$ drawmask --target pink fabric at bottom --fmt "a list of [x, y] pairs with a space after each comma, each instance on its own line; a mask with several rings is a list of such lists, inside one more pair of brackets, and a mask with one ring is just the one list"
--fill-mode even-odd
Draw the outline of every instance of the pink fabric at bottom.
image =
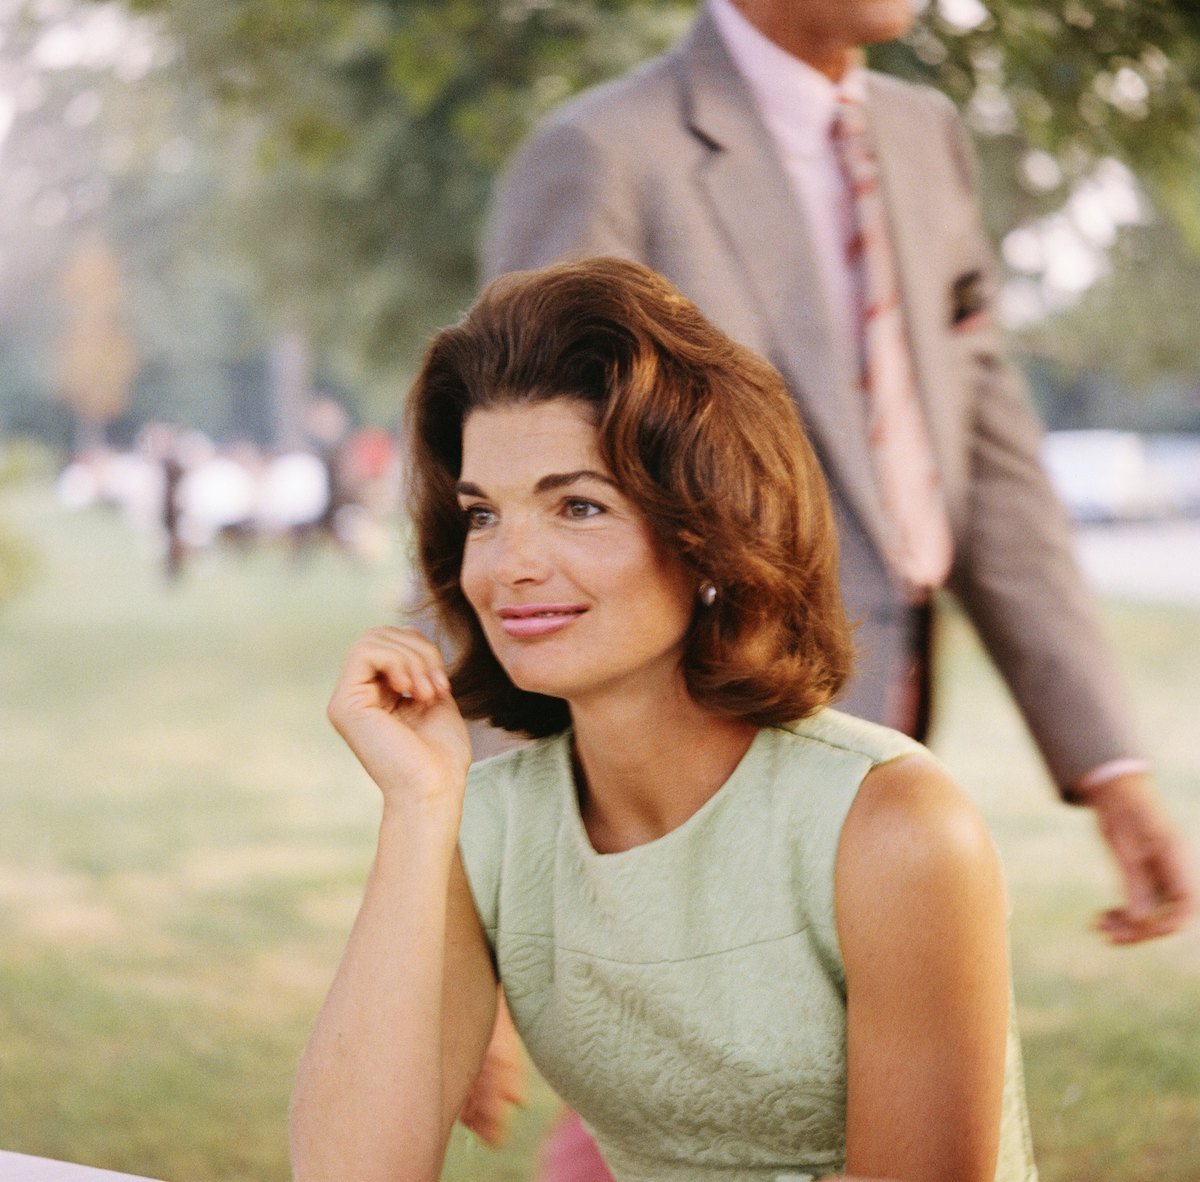
[[614, 1182], [594, 1142], [585, 1130], [579, 1115], [569, 1111], [550, 1133], [541, 1150], [538, 1182]]

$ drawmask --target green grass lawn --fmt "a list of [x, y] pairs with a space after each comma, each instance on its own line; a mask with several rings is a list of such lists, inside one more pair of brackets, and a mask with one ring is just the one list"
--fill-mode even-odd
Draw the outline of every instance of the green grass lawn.
[[[324, 705], [344, 649], [363, 626], [394, 619], [405, 572], [399, 549], [369, 569], [326, 551], [299, 563], [277, 548], [205, 555], [175, 588], [162, 586], [154, 558], [112, 514], [61, 514], [44, 490], [7, 490], [0, 512], [38, 538], [42, 566], [35, 586], [0, 610], [0, 1109], [0, 1148], [76, 1160], [180, 1182], [287, 1179], [284, 1120], [294, 1063], [338, 958], [374, 845], [375, 792], [324, 721]], [[1045, 1181], [1194, 1182], [1200, 1175], [1200, 939], [1195, 932], [1144, 949], [1110, 950], [1087, 930], [1094, 913], [1114, 896], [1114, 882], [1086, 814], [1056, 806], [1012, 708], [964, 628], [951, 620], [943, 658], [954, 689], [935, 746], [991, 819], [1008, 868], [1013, 902], [1013, 946], [1035, 1140]], [[1200, 611], [1109, 604], [1106, 609], [1173, 812], [1194, 832], [1200, 812], [1196, 703], [1200, 698]], [[451, 1182], [523, 1180], [555, 1101], [539, 1086], [507, 1152], [497, 1156], [457, 1133], [444, 1177]]]

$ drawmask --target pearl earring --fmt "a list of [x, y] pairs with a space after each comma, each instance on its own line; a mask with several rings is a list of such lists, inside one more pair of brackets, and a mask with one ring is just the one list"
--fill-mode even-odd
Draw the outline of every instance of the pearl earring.
[[710, 581], [705, 581], [700, 586], [698, 590], [698, 597], [702, 605], [706, 607], [711, 607], [714, 603], [717, 597], [717, 587]]

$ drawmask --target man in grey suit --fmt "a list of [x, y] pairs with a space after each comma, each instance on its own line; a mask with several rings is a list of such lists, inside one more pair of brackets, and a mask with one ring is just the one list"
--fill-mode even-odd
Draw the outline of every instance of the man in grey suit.
[[995, 269], [982, 224], [970, 145], [950, 102], [936, 92], [863, 70], [859, 46], [900, 36], [912, 22], [911, 0], [707, 0], [686, 37], [663, 57], [562, 107], [525, 145], [503, 180], [485, 236], [482, 260], [487, 277], [569, 256], [611, 254], [640, 259], [668, 277], [722, 329], [768, 358], [782, 372], [827, 472], [838, 519], [845, 599], [859, 626], [859, 670], [840, 707], [865, 717], [913, 728], [914, 714], [899, 708], [914, 656], [921, 658], [927, 595], [914, 593], [889, 560], [888, 511], [872, 466], [856, 339], [847, 326], [845, 256], [831, 246], [840, 217], [829, 125], [843, 89], [859, 88], [882, 186], [911, 362], [954, 550], [945, 584], [961, 604], [1014, 696], [1064, 799], [1092, 807], [1122, 874], [1128, 901], [1104, 916], [1101, 926], [1115, 943], [1131, 942], [1174, 931], [1193, 910], [1187, 851], [1162, 809], [1136, 742], [1115, 671], [1075, 563], [1068, 525], [1039, 463], [1040, 429], [991, 313]]
[[851, 72], [860, 75], [890, 220], [911, 353], [953, 540], [953, 560], [947, 581], [1007, 683], [1065, 800], [1094, 806], [1126, 880], [1130, 907], [1106, 918], [1110, 937], [1125, 942], [1175, 929], [1191, 906], [1186, 858], [1148, 780], [1110, 656], [1073, 558], [1069, 526], [1038, 461], [1041, 431], [991, 314], [993, 262], [982, 224], [970, 145], [951, 104], [939, 93], [860, 69], [857, 46], [903, 34], [913, 18], [908, 0], [710, 0], [677, 47], [632, 74], [568, 103], [525, 144], [501, 185], [483, 244], [483, 266], [488, 276], [573, 255], [612, 254], [638, 258], [671, 279], [719, 326], [772, 361], [784, 376], [829, 477], [842, 541], [843, 588], [851, 616], [859, 620], [859, 672], [840, 707], [865, 717], [890, 722], [889, 697], [909, 666], [915, 614], [910, 595], [886, 561], [886, 516], [871, 469], [862, 396], [839, 310], [825, 290], [827, 235], [814, 211], [822, 182], [803, 175], [806, 159], [825, 145], [784, 125], [790, 111], [796, 122]]

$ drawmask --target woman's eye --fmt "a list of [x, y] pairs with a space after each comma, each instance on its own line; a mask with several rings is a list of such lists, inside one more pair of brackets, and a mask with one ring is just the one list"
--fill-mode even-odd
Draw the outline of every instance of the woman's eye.
[[483, 506], [467, 506], [463, 511], [468, 532], [473, 532], [487, 527], [495, 521], [496, 515], [494, 511]]
[[589, 500], [571, 498], [564, 502], [563, 509], [564, 515], [572, 519], [579, 520], [596, 516], [604, 511], [601, 505]]

